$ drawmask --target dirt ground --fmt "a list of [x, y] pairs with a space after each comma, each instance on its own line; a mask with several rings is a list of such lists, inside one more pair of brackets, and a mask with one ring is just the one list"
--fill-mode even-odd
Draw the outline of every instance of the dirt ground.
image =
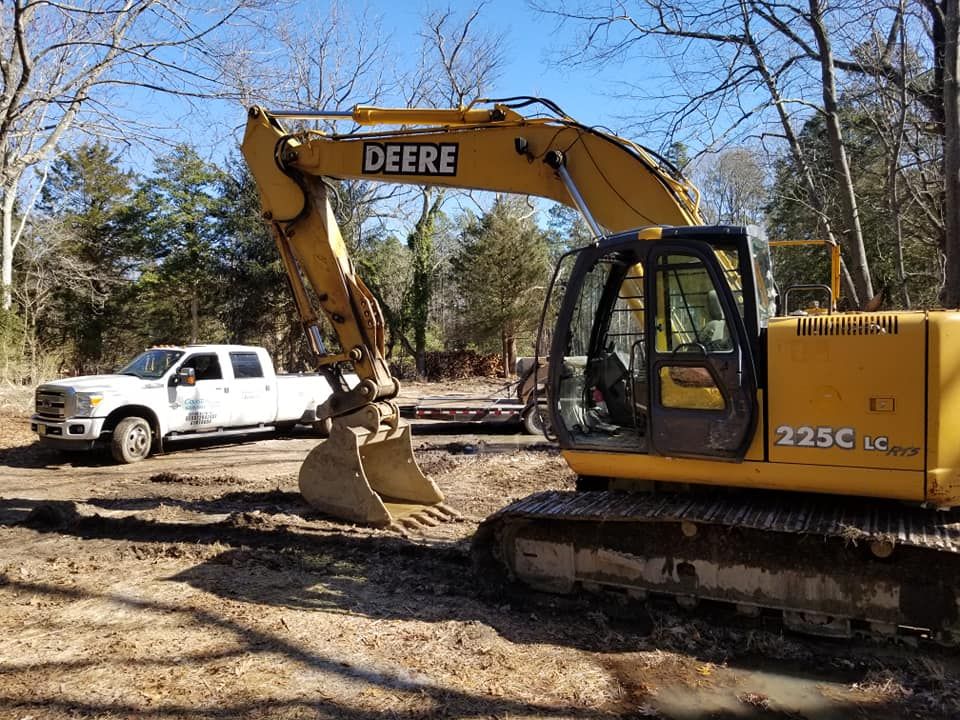
[[702, 613], [686, 613], [671, 605], [620, 608], [587, 598], [564, 600], [531, 595], [492, 596], [470, 567], [469, 540], [479, 520], [507, 502], [543, 488], [572, 488], [573, 479], [560, 457], [541, 444], [528, 447], [505, 431], [482, 437], [472, 427], [453, 435], [417, 428], [418, 459], [465, 519], [408, 537], [331, 521], [315, 515], [298, 497], [295, 472], [315, 439], [305, 435], [221, 445], [196, 445], [132, 466], [113, 466], [104, 458], [62, 456], [36, 447], [24, 417], [0, 417], [0, 718], [435, 718], [923, 718], [960, 716], [960, 688], [954, 651], [873, 641], [831, 642], [790, 635], [760, 622], [718, 626]]

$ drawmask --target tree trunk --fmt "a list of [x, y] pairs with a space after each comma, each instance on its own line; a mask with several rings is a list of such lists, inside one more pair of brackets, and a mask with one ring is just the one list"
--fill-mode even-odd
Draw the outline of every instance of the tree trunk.
[[509, 377], [507, 358], [508, 351], [506, 330], [501, 327], [501, 356], [503, 367], [504, 378]]
[[0, 269], [0, 292], [2, 292], [2, 310], [10, 310], [12, 303], [13, 279], [14, 227], [14, 216], [16, 204], [17, 188], [17, 183], [15, 182], [5, 187], [3, 193], [2, 210], [2, 248], [0, 248], [0, 258], [2, 258], [2, 269]]
[[[804, 155], [803, 149], [793, 127], [791, 118], [787, 112], [784, 99], [781, 95], [774, 76], [767, 65], [765, 57], [752, 35], [747, 34], [747, 44], [778, 114], [779, 120], [795, 163], [800, 171], [803, 178], [810, 207], [818, 213], [823, 229], [823, 233], [830, 242], [840, 245], [839, 239], [834, 232], [830, 219], [825, 210], [825, 203], [817, 188], [812, 168]], [[861, 300], [846, 266], [842, 262], [842, 274], [845, 297], [854, 308], [861, 307]], [[744, 27], [749, 29], [749, 10], [744, 4]]]
[[839, 120], [834, 61], [832, 49], [823, 21], [823, 11], [818, 0], [809, 0], [810, 22], [819, 50], [824, 117], [831, 151], [831, 159], [847, 227], [844, 242], [849, 260], [849, 268], [861, 306], [874, 297], [872, 282], [861, 228], [858, 205]]
[[[444, 195], [443, 191], [423, 188], [421, 215], [408, 239], [408, 246], [412, 252], [413, 272], [410, 294], [410, 306], [411, 324], [413, 328], [416, 369], [417, 377], [424, 377], [426, 373], [425, 361], [427, 332], [431, 300], [433, 296], [434, 268], [434, 245], [435, 219], [440, 210]], [[434, 191], [436, 193], [431, 203], [431, 195]]]
[[194, 283], [191, 296], [191, 344], [195, 344], [199, 342], [199, 305], [198, 288]]
[[907, 281], [902, 215], [902, 204], [900, 200], [898, 185], [898, 164], [896, 160], [899, 156], [901, 130], [900, 135], [894, 144], [896, 154], [892, 155], [888, 168], [887, 191], [887, 201], [894, 226], [893, 229], [896, 246], [895, 264], [903, 307], [908, 310], [912, 308], [912, 303]]
[[29, 339], [31, 363], [31, 384], [39, 384], [43, 380], [39, 377], [40, 373], [38, 366], [38, 348], [39, 342], [37, 330], [37, 318], [34, 314], [30, 319], [29, 326]]
[[[843, 297], [849, 299], [849, 303], [844, 303], [843, 308], [838, 304], [838, 308], [844, 310], [852, 310], [861, 307], [858, 297], [857, 291], [847, 265], [841, 256], [841, 293]], [[835, 298], [835, 303], [839, 300]]]
[[960, 71], [960, 53], [958, 49], [958, 36], [960, 32], [960, 0], [944, 0], [944, 20], [945, 32], [943, 62], [943, 95], [944, 117], [943, 160], [944, 188], [945, 268], [945, 281], [941, 296], [941, 302], [946, 307], [960, 307], [960, 98], [958, 94], [958, 75]]
[[513, 332], [504, 327], [501, 330], [501, 355], [503, 366], [503, 374], [505, 378], [511, 378], [514, 374], [514, 369], [516, 365], [516, 339]]

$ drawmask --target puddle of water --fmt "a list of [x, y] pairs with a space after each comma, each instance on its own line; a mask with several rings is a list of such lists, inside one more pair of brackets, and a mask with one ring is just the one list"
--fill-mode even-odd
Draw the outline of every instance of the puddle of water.
[[714, 717], [733, 718], [795, 717], [822, 720], [845, 720], [853, 715], [832, 699], [848, 694], [845, 685], [814, 679], [757, 671], [719, 670], [714, 678], [705, 678], [701, 687], [675, 685], [663, 686], [658, 689], [652, 704], [663, 716], [676, 720], [701, 720]]

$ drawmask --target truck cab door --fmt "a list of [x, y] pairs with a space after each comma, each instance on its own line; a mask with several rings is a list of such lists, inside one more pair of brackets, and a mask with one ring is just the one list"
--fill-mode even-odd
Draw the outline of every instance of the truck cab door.
[[259, 354], [253, 350], [229, 351], [230, 363], [234, 378], [232, 425], [236, 427], [248, 427], [263, 424], [272, 424], [276, 418], [276, 380], [272, 373], [268, 373]]
[[649, 366], [649, 435], [651, 452], [664, 456], [743, 460], [757, 423], [757, 384], [752, 347], [744, 321], [742, 286], [736, 298], [728, 274], [737, 270], [722, 267], [713, 248], [705, 242], [680, 238], [655, 242], [647, 255], [646, 294], [649, 300], [647, 350]]
[[[174, 432], [183, 433], [209, 431], [230, 425], [230, 399], [228, 382], [224, 378], [219, 356], [216, 352], [198, 352], [191, 354], [177, 366], [168, 389], [171, 412], [169, 429]], [[195, 384], [189, 385], [177, 381], [177, 372], [182, 368], [194, 368]]]

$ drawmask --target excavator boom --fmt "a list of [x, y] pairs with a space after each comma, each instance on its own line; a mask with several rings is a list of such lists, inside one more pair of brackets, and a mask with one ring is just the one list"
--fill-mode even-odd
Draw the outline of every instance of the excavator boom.
[[[507, 108], [498, 106], [491, 110], [409, 110], [356, 107], [348, 116], [360, 125], [404, 125], [436, 123], [433, 127], [414, 127], [339, 135], [310, 131], [287, 133], [276, 118], [295, 116], [291, 113], [269, 113], [259, 108], [252, 109], [244, 141], [244, 153], [257, 179], [264, 208], [275, 220], [290, 221], [304, 211], [305, 196], [290, 171], [306, 175], [482, 190], [538, 196], [583, 209], [562, 177], [566, 171], [593, 218], [610, 233], [653, 225], [693, 225], [702, 223], [697, 190], [650, 151], [629, 141], [580, 124], [568, 118], [526, 118]], [[297, 119], [323, 119], [339, 114], [321, 112], [296, 114]]]

